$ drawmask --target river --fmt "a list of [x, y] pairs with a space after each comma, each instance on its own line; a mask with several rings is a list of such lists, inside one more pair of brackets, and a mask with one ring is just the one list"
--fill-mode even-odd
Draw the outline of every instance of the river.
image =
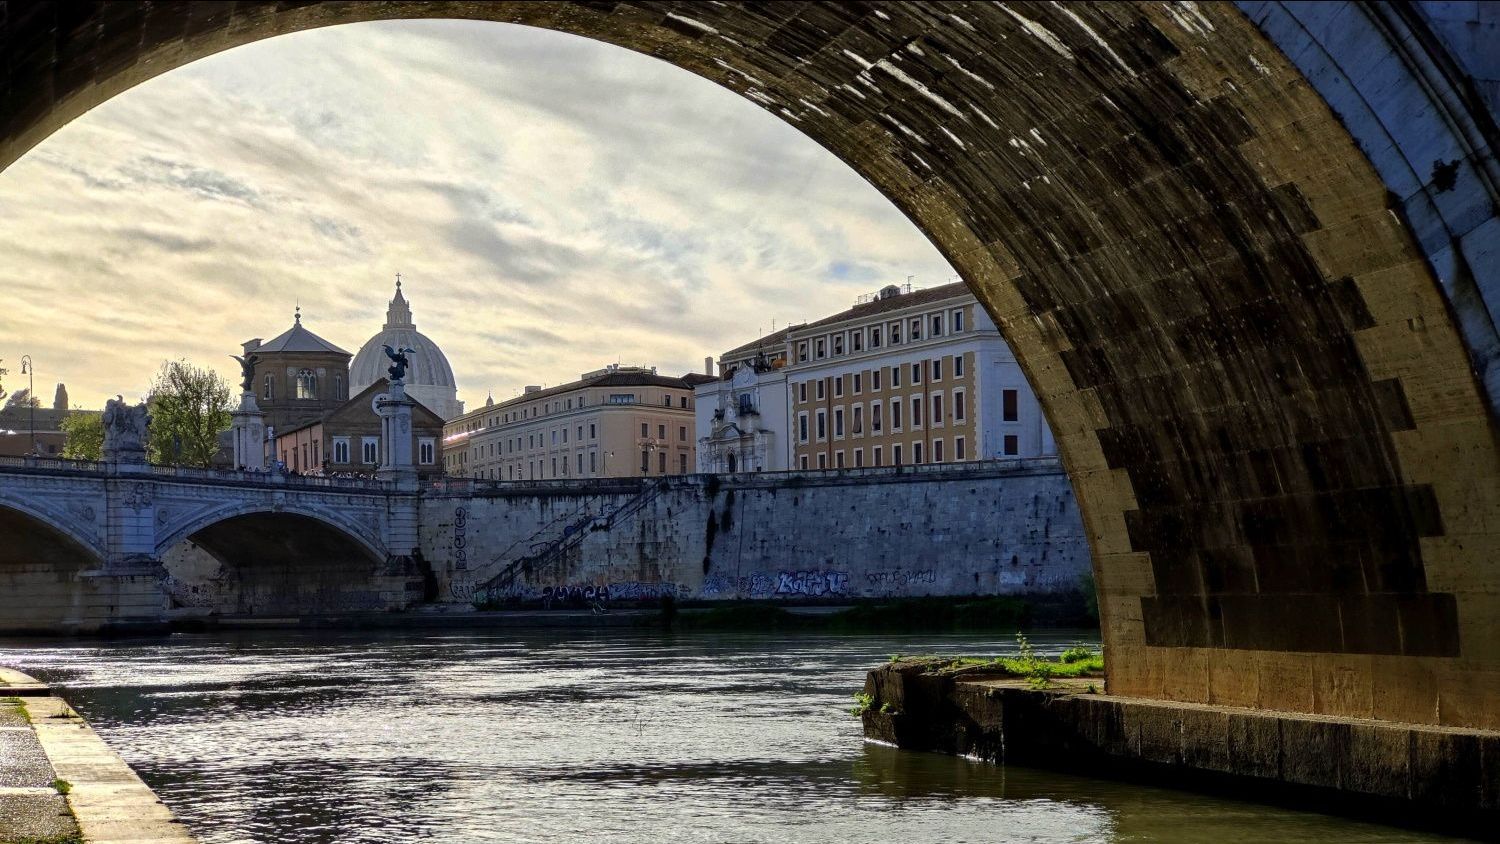
[[[864, 742], [849, 708], [866, 670], [894, 653], [1001, 654], [1015, 650], [1008, 636], [673, 635], [614, 630], [189, 633], [148, 640], [8, 640], [0, 644], [0, 661], [53, 683], [204, 842], [234, 842], [896, 842], [1415, 842], [1447, 839], [1345, 819], [1169, 790], [903, 751]], [[1051, 633], [1032, 637], [1040, 653], [1054, 653], [1088, 634]]]

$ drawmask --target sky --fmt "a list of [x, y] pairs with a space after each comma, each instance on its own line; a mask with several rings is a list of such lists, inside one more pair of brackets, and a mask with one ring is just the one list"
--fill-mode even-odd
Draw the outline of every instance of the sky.
[[0, 176], [0, 365], [10, 369], [4, 388], [17, 389], [20, 355], [32, 354], [43, 401], [64, 380], [74, 404], [95, 409], [116, 393], [140, 398], [163, 360], [182, 359], [214, 368], [234, 383], [241, 342], [286, 331], [299, 304], [306, 327], [352, 353], [380, 329], [398, 271], [419, 330], [443, 347], [468, 406], [515, 396], [525, 384], [558, 385], [609, 363], [656, 366], [666, 375], [701, 370], [704, 359], [783, 326], [847, 309], [858, 295], [913, 275], [916, 287], [947, 283], [955, 274], [932, 245], [889, 202], [832, 154], [746, 99], [659, 60], [584, 38], [506, 24], [459, 21], [398, 21], [354, 24], [281, 36], [209, 57], [151, 80], [101, 105], [44, 141]]

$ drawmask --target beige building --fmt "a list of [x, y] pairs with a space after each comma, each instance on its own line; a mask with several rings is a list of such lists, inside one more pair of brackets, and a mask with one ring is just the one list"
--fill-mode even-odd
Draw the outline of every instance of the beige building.
[[442, 460], [449, 476], [491, 480], [522, 481], [576, 478], [675, 475], [696, 472], [696, 436], [693, 387], [709, 376], [666, 377], [652, 368], [611, 366], [582, 375], [578, 381], [547, 389], [530, 387], [519, 397], [472, 411], [445, 423]]
[[[702, 472], [856, 468], [1054, 455], [1055, 443], [1021, 369], [996, 328], [964, 284], [956, 283], [917, 291], [891, 285], [867, 297], [848, 310], [745, 346], [773, 365], [753, 368], [732, 351], [720, 360], [721, 378], [699, 388], [701, 425], [704, 429]], [[759, 351], [765, 340], [785, 345], [785, 361]], [[754, 429], [754, 451], [745, 432]]]

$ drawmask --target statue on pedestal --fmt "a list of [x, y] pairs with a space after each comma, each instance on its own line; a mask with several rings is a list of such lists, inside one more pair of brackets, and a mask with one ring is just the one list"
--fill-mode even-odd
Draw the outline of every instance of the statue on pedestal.
[[252, 393], [254, 389], [254, 373], [255, 367], [261, 356], [252, 353], [244, 357], [236, 355], [230, 355], [238, 361], [241, 367], [242, 380], [241, 384], [243, 393]]
[[150, 417], [146, 404], [142, 403], [132, 406], [124, 402], [121, 396], [107, 401], [101, 418], [104, 430], [103, 457], [108, 462], [145, 462]]
[[382, 348], [387, 357], [392, 361], [392, 365], [387, 369], [392, 381], [397, 382], [403, 381], [406, 370], [409, 364], [408, 353], [416, 353], [414, 348], [393, 349], [391, 346], [383, 344]]

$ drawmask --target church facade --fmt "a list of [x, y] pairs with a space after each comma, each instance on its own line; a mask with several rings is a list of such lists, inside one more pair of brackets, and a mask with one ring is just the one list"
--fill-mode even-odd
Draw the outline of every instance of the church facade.
[[350, 353], [313, 333], [303, 325], [299, 309], [295, 316], [293, 326], [270, 341], [262, 342], [258, 337], [242, 344], [245, 357], [255, 356], [254, 379], [257, 403], [264, 416], [264, 424], [273, 432], [297, 427], [316, 420], [344, 403], [349, 398], [349, 371]]

